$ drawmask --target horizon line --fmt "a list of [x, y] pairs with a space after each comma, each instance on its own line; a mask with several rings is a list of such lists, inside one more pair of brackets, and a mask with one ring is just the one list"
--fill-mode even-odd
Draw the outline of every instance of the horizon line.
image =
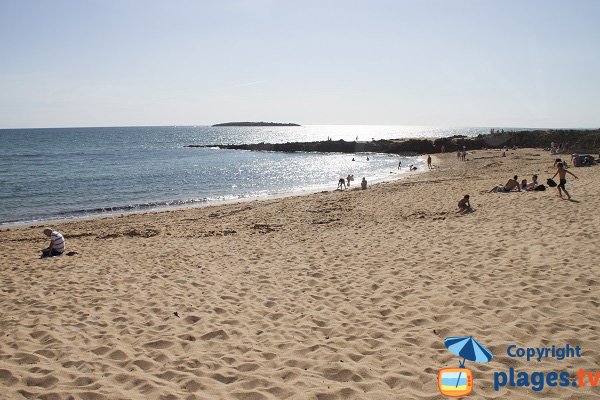
[[[516, 129], [539, 130], [600, 130], [600, 124], [593, 127], [568, 127], [564, 126], [558, 127], [513, 126], [507, 125], [503, 126], [499, 125], [480, 126], [472, 125], [430, 125], [408, 124], [302, 124], [298, 123], [299, 126], [289, 126], [295, 128], [306, 126], [359, 126], [414, 127], [443, 128], [474, 128], [497, 129]], [[0, 127], [0, 131], [5, 130], [63, 129], [87, 129], [110, 128], [128, 128], [175, 127], [211, 127], [215, 124], [206, 124], [181, 124], [137, 125], [130, 125], [82, 126], [61, 126], [39, 127], [8, 127], [6, 128]], [[255, 122], [253, 121], [243, 121], [246, 122]], [[265, 121], [256, 121], [260, 123]]]

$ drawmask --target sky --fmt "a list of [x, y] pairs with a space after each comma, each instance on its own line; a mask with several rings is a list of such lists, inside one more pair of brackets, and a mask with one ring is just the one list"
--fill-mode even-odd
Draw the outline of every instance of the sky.
[[600, 128], [600, 1], [594, 0], [224, 0], [216, 1], [154, 0], [0, 0], [0, 128], [168, 125], [202, 125], [230, 121], [271, 121], [307, 124], [331, 124], [578, 128]]

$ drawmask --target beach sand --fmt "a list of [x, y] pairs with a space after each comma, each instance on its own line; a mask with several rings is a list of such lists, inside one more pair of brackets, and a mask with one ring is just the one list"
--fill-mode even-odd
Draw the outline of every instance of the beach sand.
[[[494, 359], [486, 364], [466, 361], [474, 376], [473, 399], [598, 399], [600, 387], [545, 387], [540, 393], [525, 387], [493, 389], [494, 371], [525, 371], [600, 371], [598, 275], [600, 206], [597, 187], [600, 167], [569, 169], [581, 178], [569, 178], [568, 188], [575, 201], [561, 200], [554, 188], [544, 192], [499, 194], [485, 192], [516, 174], [529, 180], [535, 172], [542, 182], [554, 174], [553, 156], [540, 150], [520, 149], [501, 157], [501, 151], [475, 151], [462, 163], [451, 153], [434, 157], [435, 170], [362, 190], [334, 191], [283, 199], [61, 223], [53, 226], [67, 238], [67, 250], [78, 254], [38, 260], [39, 250], [48, 244], [39, 226], [0, 231], [0, 399], [441, 399], [437, 386], [437, 370], [458, 366], [459, 359], [443, 346], [447, 336], [472, 336], [494, 353]], [[507, 346], [534, 347], [580, 345], [581, 359], [528, 361], [506, 355]], [[457, 214], [457, 202], [468, 193], [476, 212]]]

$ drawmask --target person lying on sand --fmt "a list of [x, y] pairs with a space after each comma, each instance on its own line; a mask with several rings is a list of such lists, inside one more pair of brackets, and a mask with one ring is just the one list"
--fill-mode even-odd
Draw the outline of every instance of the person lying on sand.
[[503, 186], [502, 185], [498, 185], [492, 188], [489, 192], [508, 192], [512, 191], [516, 188], [519, 193], [521, 190], [520, 185], [518, 181], [518, 176], [515, 175], [512, 179], [509, 179], [507, 183]]
[[57, 231], [46, 227], [43, 231], [44, 235], [51, 238], [48, 248], [42, 250], [41, 258], [59, 256], [64, 253], [65, 245], [65, 240], [62, 234]]

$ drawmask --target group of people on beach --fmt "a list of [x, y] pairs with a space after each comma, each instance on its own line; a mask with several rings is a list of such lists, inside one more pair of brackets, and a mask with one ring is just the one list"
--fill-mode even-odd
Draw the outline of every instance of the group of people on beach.
[[[416, 171], [418, 168], [412, 164], [411, 163], [408, 167], [409, 171]], [[402, 166], [401, 160], [400, 162], [399, 160], [398, 166], [398, 170], [401, 170]], [[428, 163], [429, 166], [431, 164], [431, 160], [429, 158]]]
[[[489, 192], [503, 193], [529, 191], [546, 191], [546, 186], [538, 182], [538, 175], [534, 174], [530, 182], [523, 178], [520, 183], [517, 175], [508, 180], [506, 184], [494, 186]], [[567, 173], [576, 179], [580, 179], [574, 174], [566, 169], [566, 163], [560, 159], [556, 159], [553, 166], [558, 169], [553, 176], [547, 180], [547, 184], [552, 187], [557, 186], [559, 197], [563, 198], [563, 191], [569, 201], [572, 197], [566, 189], [567, 180], [566, 179]], [[459, 212], [461, 213], [474, 211], [470, 204], [470, 197], [467, 193], [458, 203]], [[559, 183], [554, 182], [554, 178], [558, 176], [559, 180]]]
[[570, 147], [569, 143], [562, 144], [558, 142], [557, 146], [554, 141], [552, 141], [548, 150], [553, 154], [559, 154], [568, 152]]
[[[340, 178], [338, 182], [338, 189], [340, 190], [344, 190], [348, 187], [350, 186], [350, 182], [355, 180], [354, 179], [354, 175], [349, 175], [345, 178]], [[361, 189], [363, 190], [367, 189], [367, 181], [365, 177], [363, 177], [361, 183]]]
[[[354, 180], [354, 175], [348, 175], [346, 178], [340, 177], [338, 181], [337, 190], [344, 190], [350, 186], [350, 182]], [[361, 189], [363, 190], [367, 189], [368, 185], [367, 181], [365, 177], [363, 177], [361, 183]], [[432, 165], [432, 160], [430, 155], [428, 155], [427, 164], [429, 169], [433, 168]], [[411, 163], [408, 167], [409, 171], [416, 171], [418, 168]], [[402, 162], [399, 160], [397, 170], [401, 170], [402, 166]], [[366, 157], [366, 161], [370, 161], [369, 157]], [[357, 161], [353, 156], [352, 161]]]
[[[517, 174], [504, 185], [495, 185], [489, 192], [506, 193], [515, 191], [519, 192], [524, 191], [545, 191], [546, 187], [545, 185], [538, 183], [538, 175], [534, 174], [530, 183], [525, 178], [519, 183]], [[563, 191], [569, 200], [572, 198], [566, 189], [566, 184], [567, 182], [566, 177], [567, 173], [577, 179], [579, 178], [565, 168], [565, 164], [561, 159], [557, 159], [554, 164], [557, 169], [556, 173], [550, 178], [547, 181], [548, 186], [557, 187], [559, 196], [563, 199]], [[554, 178], [558, 175], [559, 179], [559, 183], [554, 182]]]

